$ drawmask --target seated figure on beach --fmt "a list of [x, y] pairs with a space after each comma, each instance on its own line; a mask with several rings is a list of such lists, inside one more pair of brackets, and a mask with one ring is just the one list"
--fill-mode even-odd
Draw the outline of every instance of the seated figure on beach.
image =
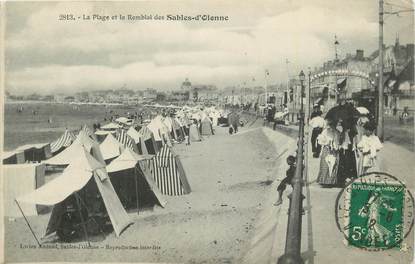
[[288, 170], [286, 172], [286, 176], [280, 183], [277, 188], [278, 194], [278, 199], [276, 203], [273, 205], [277, 205], [275, 206], [282, 204], [282, 199], [283, 193], [285, 190], [288, 184], [292, 186], [292, 180], [295, 174], [296, 169], [296, 165], [295, 164], [296, 160], [294, 156], [290, 155], [291, 156], [288, 156], [286, 161], [289, 166]]

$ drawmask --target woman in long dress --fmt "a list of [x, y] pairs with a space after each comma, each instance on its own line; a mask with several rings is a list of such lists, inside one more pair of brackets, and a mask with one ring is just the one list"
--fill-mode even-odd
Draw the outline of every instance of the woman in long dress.
[[328, 122], [326, 126], [318, 137], [317, 140], [322, 147], [320, 159], [320, 167], [317, 182], [324, 186], [331, 187], [337, 184], [338, 180], [337, 176], [339, 159], [339, 145], [340, 133], [335, 127], [332, 122]]
[[356, 160], [356, 156], [353, 141], [355, 137], [356, 133], [356, 129], [353, 127], [350, 129], [343, 130], [340, 134], [339, 158], [339, 165], [337, 177], [339, 182], [337, 183], [339, 187], [344, 187], [346, 179], [355, 179], [357, 176]]

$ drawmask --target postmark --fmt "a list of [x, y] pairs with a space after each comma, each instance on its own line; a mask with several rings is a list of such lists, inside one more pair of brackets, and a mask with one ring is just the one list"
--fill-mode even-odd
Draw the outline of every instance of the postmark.
[[335, 209], [335, 216], [338, 229], [344, 234], [346, 244], [350, 246], [372, 251], [377, 251], [395, 248], [401, 248], [404, 240], [411, 231], [414, 223], [414, 200], [412, 195], [403, 182], [389, 174], [380, 172], [372, 172], [363, 175], [350, 182], [346, 187], [341, 190], [336, 200]]

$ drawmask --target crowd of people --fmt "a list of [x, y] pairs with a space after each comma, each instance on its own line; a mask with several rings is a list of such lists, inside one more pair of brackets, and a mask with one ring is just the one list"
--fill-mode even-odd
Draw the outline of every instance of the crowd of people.
[[322, 187], [344, 187], [347, 182], [367, 172], [377, 170], [379, 165], [377, 161], [378, 152], [382, 148], [382, 144], [377, 136], [375, 135], [376, 125], [369, 113], [359, 114], [355, 121], [345, 120], [341, 118], [323, 118], [318, 106], [315, 106], [311, 115], [310, 126], [312, 130], [311, 140], [313, 156], [315, 158], [320, 158], [320, 166], [317, 181]]

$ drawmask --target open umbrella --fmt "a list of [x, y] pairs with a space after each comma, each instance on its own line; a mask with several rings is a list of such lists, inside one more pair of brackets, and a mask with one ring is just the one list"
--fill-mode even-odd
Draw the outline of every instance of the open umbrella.
[[347, 104], [343, 105], [339, 105], [332, 108], [326, 113], [325, 118], [325, 119], [334, 123], [336, 123], [340, 120], [342, 120], [342, 122], [343, 128], [348, 129], [352, 128], [356, 123], [360, 115], [360, 112], [350, 104]]

